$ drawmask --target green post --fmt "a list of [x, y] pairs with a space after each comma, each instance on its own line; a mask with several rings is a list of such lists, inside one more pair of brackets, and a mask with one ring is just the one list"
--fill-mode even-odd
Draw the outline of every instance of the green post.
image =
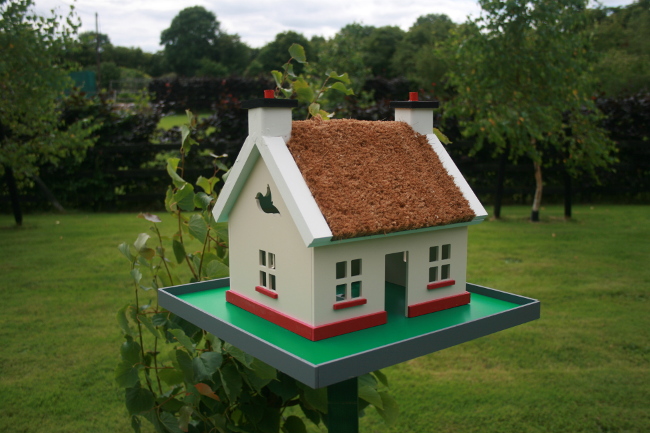
[[328, 395], [328, 431], [334, 433], [359, 433], [358, 406], [358, 380], [356, 377], [329, 386], [327, 391]]

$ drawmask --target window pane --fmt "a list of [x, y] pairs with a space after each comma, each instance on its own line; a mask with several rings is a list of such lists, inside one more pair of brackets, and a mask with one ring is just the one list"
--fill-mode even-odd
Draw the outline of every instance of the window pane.
[[269, 274], [269, 283], [270, 283], [268, 288], [272, 290], [276, 290], [276, 276], [272, 274]]
[[442, 246], [442, 260], [445, 260], [450, 258], [450, 254], [451, 246], [450, 244], [446, 244]]
[[351, 283], [351, 298], [357, 298], [361, 296], [361, 281], [356, 281]]
[[449, 279], [450, 277], [450, 265], [446, 264], [448, 265], [443, 265], [441, 269], [441, 279], [444, 280]]
[[260, 286], [264, 287], [268, 287], [267, 286], [266, 272], [260, 271]]
[[336, 300], [337, 302], [345, 300], [346, 298], [347, 285], [346, 284], [336, 285]]
[[259, 262], [261, 266], [266, 266], [266, 252], [261, 250], [259, 252]]
[[438, 246], [434, 246], [429, 248], [429, 261], [432, 262], [437, 261], [438, 259]]
[[356, 276], [361, 275], [361, 259], [356, 259], [351, 261], [351, 276]]
[[275, 255], [274, 253], [268, 253], [268, 258], [269, 268], [274, 269], [276, 268]]
[[345, 278], [347, 273], [347, 262], [343, 261], [345, 262], [337, 262], [336, 265], [336, 278], [338, 279]]
[[438, 267], [430, 267], [429, 270], [429, 282], [434, 282], [438, 280]]

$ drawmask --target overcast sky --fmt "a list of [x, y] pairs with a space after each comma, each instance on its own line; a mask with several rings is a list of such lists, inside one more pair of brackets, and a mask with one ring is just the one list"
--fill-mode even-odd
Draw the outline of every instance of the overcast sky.
[[[448, 15], [454, 22], [463, 23], [468, 16], [478, 16], [480, 9], [476, 0], [306, 0], [300, 2], [283, 2], [276, 0], [76, 0], [34, 0], [37, 13], [47, 16], [52, 8], [61, 13], [66, 12], [71, 4], [75, 4], [75, 9], [82, 22], [82, 31], [95, 31], [95, 12], [99, 18], [99, 32], [108, 35], [113, 45], [132, 47], [139, 47], [148, 52], [156, 52], [162, 48], [159, 44], [161, 32], [168, 27], [179, 11], [187, 7], [199, 5], [215, 13], [223, 31], [232, 34], [238, 34], [245, 43], [252, 47], [260, 47], [273, 40], [276, 34], [289, 30], [301, 33], [309, 38], [315, 35], [330, 37], [347, 24], [355, 22], [374, 26], [395, 25], [407, 30], [419, 16], [435, 13]], [[633, 0], [601, 0], [605, 6], [618, 6], [630, 4]]]

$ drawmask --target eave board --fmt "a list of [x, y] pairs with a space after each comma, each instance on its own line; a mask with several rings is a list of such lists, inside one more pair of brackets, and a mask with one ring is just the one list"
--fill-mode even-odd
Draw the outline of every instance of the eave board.
[[229, 285], [229, 278], [217, 280], [159, 289], [159, 304], [172, 312], [313, 388], [320, 388], [371, 372], [534, 320], [540, 317], [540, 303], [536, 300], [468, 283], [466, 287], [471, 294], [471, 304], [410, 319], [398, 316], [389, 316], [389, 322], [384, 325], [315, 342], [310, 341], [226, 302], [225, 295]]

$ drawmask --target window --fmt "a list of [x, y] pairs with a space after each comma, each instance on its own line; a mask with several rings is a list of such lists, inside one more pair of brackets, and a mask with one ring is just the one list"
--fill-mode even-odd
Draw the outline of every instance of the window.
[[429, 260], [430, 264], [429, 271], [429, 281], [430, 283], [438, 281], [446, 280], [451, 278], [450, 264], [449, 262], [451, 258], [451, 244], [445, 244], [441, 246], [433, 246], [429, 248]]
[[260, 276], [259, 285], [267, 289], [273, 290], [277, 290], [277, 282], [275, 273], [276, 265], [276, 258], [274, 253], [267, 252], [260, 249], [259, 254]]
[[335, 268], [335, 275], [337, 280], [335, 296], [336, 303], [337, 302], [358, 298], [362, 297], [362, 283], [361, 279], [362, 271], [362, 259], [354, 259], [349, 262], [347, 261], [337, 262]]

